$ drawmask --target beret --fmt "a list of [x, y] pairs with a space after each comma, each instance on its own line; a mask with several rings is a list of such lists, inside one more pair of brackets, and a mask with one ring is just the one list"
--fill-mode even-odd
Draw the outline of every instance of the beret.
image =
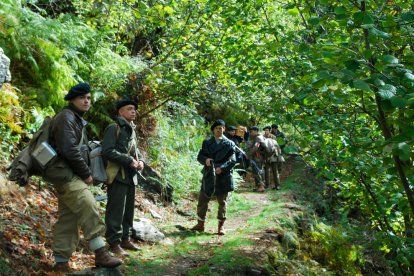
[[211, 127], [211, 130], [215, 130], [213, 129], [217, 126], [225, 126], [225, 122], [223, 120], [219, 119], [215, 121], [214, 122]]
[[116, 109], [118, 110], [122, 108], [124, 106], [129, 105], [133, 105], [137, 110], [137, 103], [135, 101], [129, 100], [121, 100], [116, 103]]
[[227, 127], [227, 130], [230, 131], [236, 130], [236, 127], [231, 125], [232, 126]]
[[271, 130], [271, 127], [270, 126], [266, 126], [262, 129], [264, 130], [269, 129], [267, 130]]
[[90, 85], [87, 83], [80, 83], [70, 88], [69, 92], [65, 95], [64, 100], [68, 101], [71, 100], [76, 97], [82, 95], [89, 93], [90, 93]]
[[259, 131], [259, 127], [257, 126], [251, 126], [250, 129], [251, 130]]

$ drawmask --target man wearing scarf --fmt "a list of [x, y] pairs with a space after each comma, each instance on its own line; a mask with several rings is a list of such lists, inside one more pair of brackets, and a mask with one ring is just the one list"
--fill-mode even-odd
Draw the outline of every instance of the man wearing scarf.
[[133, 101], [127, 100], [123, 100], [118, 102], [116, 106], [118, 113], [115, 123], [108, 126], [105, 130], [102, 146], [102, 153], [104, 158], [107, 163], [108, 185], [107, 195], [108, 199], [106, 210], [105, 222], [107, 227], [106, 232], [106, 238], [112, 252], [119, 256], [128, 256], [129, 254], [124, 249], [135, 251], [140, 249], [130, 241], [130, 234], [133, 224], [135, 196], [135, 187], [137, 184], [137, 175], [144, 167], [144, 163], [140, 152], [138, 146], [134, 122], [136, 115], [137, 104]]

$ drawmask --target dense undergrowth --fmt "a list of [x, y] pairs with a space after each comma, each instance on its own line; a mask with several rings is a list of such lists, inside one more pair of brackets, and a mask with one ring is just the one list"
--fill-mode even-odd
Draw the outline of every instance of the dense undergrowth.
[[[298, 154], [326, 180], [329, 202], [315, 207], [319, 214], [332, 207], [339, 211], [325, 214], [346, 223], [353, 222], [355, 234], [365, 238], [351, 252], [380, 250], [395, 273], [411, 273], [413, 261], [414, 173], [413, 165], [414, 127], [413, 123], [414, 89], [413, 46], [412, 42], [414, 15], [412, 3], [404, 0], [386, 1], [289, 1], [282, 3], [268, 0], [252, 1], [163, 1], [113, 0], [91, 1], [5, 0], [0, 3], [0, 44], [11, 61], [12, 83], [3, 85], [0, 92], [0, 162], [5, 165], [26, 144], [45, 116], [55, 114], [64, 104], [63, 97], [71, 85], [81, 81], [90, 82], [95, 105], [87, 115], [90, 136], [99, 139], [105, 127], [111, 120], [114, 100], [131, 97], [139, 102], [138, 130], [145, 150], [152, 165], [163, 174], [164, 182], [175, 187], [177, 198], [198, 189], [200, 173], [195, 157], [202, 140], [207, 134], [205, 123], [222, 116], [230, 123], [247, 125], [277, 123], [283, 127], [295, 147], [293, 151]], [[318, 229], [340, 242], [346, 242], [349, 235], [338, 234], [336, 230], [316, 223]], [[350, 257], [359, 260], [361, 255], [352, 253]], [[309, 243], [313, 243], [314, 236], [310, 236]]]

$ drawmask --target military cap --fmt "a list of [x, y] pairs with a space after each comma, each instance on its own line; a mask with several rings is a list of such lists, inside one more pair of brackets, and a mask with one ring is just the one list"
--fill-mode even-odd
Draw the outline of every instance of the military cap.
[[133, 105], [137, 110], [137, 103], [135, 101], [129, 100], [121, 100], [116, 103], [116, 109], [118, 110], [127, 105]]
[[211, 127], [211, 130], [215, 130], [213, 129], [217, 126], [225, 126], [225, 122], [223, 120], [219, 119], [215, 121], [214, 122]]
[[232, 125], [226, 128], [228, 129], [226, 130], [231, 131], [236, 130], [236, 127]]
[[68, 101], [74, 99], [75, 97], [89, 93], [90, 93], [90, 85], [87, 83], [80, 83], [70, 88], [69, 92], [65, 95], [64, 100]]
[[270, 126], [266, 126], [262, 129], [264, 130], [269, 129], [267, 130], [271, 130], [271, 127]]
[[259, 127], [257, 126], [252, 126], [249, 128], [250, 130], [259, 131]]

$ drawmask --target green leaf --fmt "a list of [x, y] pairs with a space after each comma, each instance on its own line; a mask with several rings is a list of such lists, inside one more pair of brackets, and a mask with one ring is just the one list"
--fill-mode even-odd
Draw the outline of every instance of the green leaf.
[[410, 73], [409, 74], [408, 72], [404, 74], [404, 79], [410, 81], [414, 81], [414, 74]]
[[361, 22], [365, 25], [373, 25], [374, 23], [374, 19], [372, 14], [370, 13], [365, 13], [364, 15], [363, 22]]
[[409, 12], [404, 13], [401, 15], [401, 19], [405, 21], [410, 22], [414, 20], [414, 13], [413, 11], [409, 11]]
[[403, 142], [401, 143], [399, 143], [397, 149], [398, 147], [398, 153], [400, 158], [405, 161], [410, 159], [411, 150], [409, 145], [407, 143]]
[[383, 85], [385, 86], [380, 87], [378, 93], [382, 99], [391, 99], [394, 95], [395, 97], [396, 92], [396, 88], [392, 85], [388, 84]]
[[319, 17], [310, 17], [312, 18], [308, 19], [308, 23], [311, 25], [318, 25], [320, 21]]
[[173, 8], [169, 6], [165, 6], [164, 9], [165, 13], [170, 15], [174, 13], [174, 12]]
[[387, 39], [391, 36], [388, 33], [381, 31], [375, 28], [369, 28], [370, 30], [370, 34], [374, 35], [374, 36], [383, 38], [386, 39]]
[[390, 99], [392, 106], [399, 108], [407, 106], [409, 103], [407, 99], [400, 97], [395, 96]]
[[299, 14], [299, 10], [295, 7], [295, 8], [290, 9], [289, 8], [288, 13], [293, 16], [297, 16]]
[[347, 13], [346, 12], [346, 11], [345, 7], [341, 6], [336, 6], [334, 10], [335, 14], [340, 15]]
[[398, 64], [398, 59], [395, 57], [391, 55], [386, 55], [382, 57], [382, 60], [387, 63], [390, 64]]
[[353, 81], [353, 85], [356, 89], [360, 89], [361, 90], [370, 92], [371, 90], [368, 83], [362, 80], [355, 80]]

